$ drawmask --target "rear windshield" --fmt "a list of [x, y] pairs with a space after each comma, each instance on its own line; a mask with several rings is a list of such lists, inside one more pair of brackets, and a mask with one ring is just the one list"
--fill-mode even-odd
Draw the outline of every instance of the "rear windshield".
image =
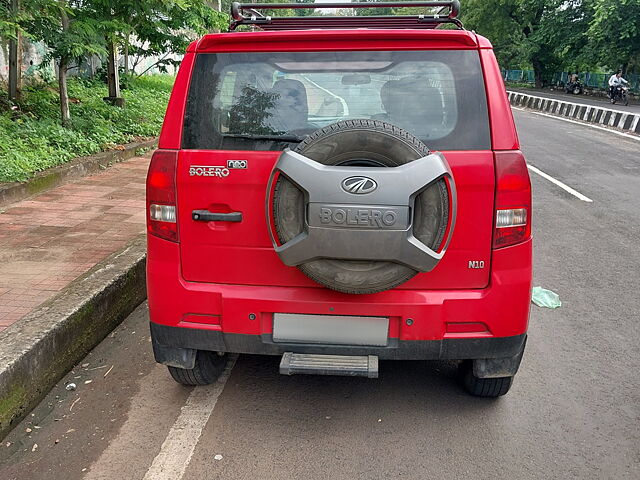
[[409, 131], [434, 150], [478, 150], [490, 148], [490, 140], [486, 100], [480, 63], [477, 51], [459, 51], [291, 52], [198, 54], [193, 72], [184, 122], [183, 149], [264, 150], [281, 150], [317, 129], [339, 121], [353, 119], [374, 119], [391, 123]]

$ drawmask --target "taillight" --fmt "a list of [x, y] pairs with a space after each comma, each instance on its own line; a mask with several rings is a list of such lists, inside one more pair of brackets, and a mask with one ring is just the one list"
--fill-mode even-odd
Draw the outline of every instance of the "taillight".
[[152, 157], [147, 177], [146, 188], [147, 212], [147, 227], [148, 233], [170, 241], [177, 242], [179, 238], [177, 225], [176, 206], [176, 174], [178, 151], [157, 150]]
[[520, 151], [500, 151], [495, 153], [496, 190], [495, 205], [495, 224], [493, 242], [493, 248], [499, 248], [520, 243], [530, 238], [531, 234], [531, 188], [529, 175], [524, 157]]

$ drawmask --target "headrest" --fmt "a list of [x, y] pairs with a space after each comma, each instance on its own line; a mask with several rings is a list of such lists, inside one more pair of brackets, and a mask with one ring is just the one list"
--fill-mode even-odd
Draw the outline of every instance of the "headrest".
[[280, 79], [275, 82], [271, 90], [273, 97], [274, 105], [272, 109], [272, 116], [267, 119], [267, 123], [273, 128], [278, 131], [289, 131], [298, 128], [303, 128], [306, 124], [308, 120], [308, 105], [306, 88], [301, 81], [290, 79]]
[[429, 85], [426, 79], [418, 77], [405, 77], [400, 79], [387, 81], [382, 87], [380, 93], [381, 100], [389, 121], [424, 138], [423, 131], [431, 125], [441, 125], [443, 118], [443, 110], [440, 90]]

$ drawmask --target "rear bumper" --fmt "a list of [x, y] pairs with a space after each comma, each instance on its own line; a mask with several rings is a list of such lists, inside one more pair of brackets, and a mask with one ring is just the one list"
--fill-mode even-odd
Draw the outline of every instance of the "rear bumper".
[[[369, 295], [348, 295], [321, 288], [306, 288], [232, 285], [186, 282], [180, 274], [179, 245], [148, 235], [147, 283], [150, 316], [155, 349], [173, 348], [277, 355], [286, 352], [357, 355], [377, 355], [383, 359], [465, 359], [510, 357], [520, 351], [526, 335], [529, 313], [532, 268], [531, 241], [494, 251], [492, 257], [490, 285], [483, 289], [453, 290], [395, 290]], [[279, 313], [360, 316], [380, 316], [389, 318], [388, 343], [383, 347], [273, 342], [273, 313]], [[466, 264], [460, 271], [464, 275]]]
[[175, 358], [175, 349], [205, 350], [251, 354], [280, 355], [286, 352], [343, 355], [377, 355], [380, 359], [395, 360], [426, 360], [449, 359], [453, 360], [491, 358], [503, 358], [516, 356], [522, 351], [526, 338], [526, 334], [507, 337], [493, 337], [460, 339], [452, 338], [437, 340], [400, 340], [392, 337], [386, 347], [287, 343], [275, 343], [271, 334], [255, 335], [224, 333], [219, 331], [201, 330], [165, 326], [151, 323], [151, 331], [156, 361], [167, 364], [169, 359]]

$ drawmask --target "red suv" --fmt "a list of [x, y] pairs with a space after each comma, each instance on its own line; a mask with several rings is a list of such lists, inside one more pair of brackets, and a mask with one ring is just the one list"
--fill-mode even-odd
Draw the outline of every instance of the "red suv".
[[[449, 13], [393, 16], [323, 16], [273, 17], [260, 15], [261, 9], [291, 8], [290, 4], [232, 5], [233, 28], [245, 24], [261, 30], [208, 35], [190, 45], [179, 70], [156, 151], [150, 165], [147, 182], [148, 234], [147, 282], [153, 349], [157, 361], [168, 366], [175, 381], [199, 386], [215, 381], [224, 367], [226, 352], [281, 355], [280, 373], [303, 373], [378, 376], [378, 359], [409, 360], [445, 359], [459, 362], [467, 390], [473, 395], [495, 397], [506, 393], [519, 366], [526, 341], [532, 272], [531, 199], [530, 181], [497, 62], [489, 40], [464, 29], [456, 18], [459, 5], [454, 2], [409, 2], [402, 6], [444, 7]], [[436, 29], [442, 23], [456, 24], [458, 30]], [[318, 8], [323, 4], [295, 4], [300, 8]], [[345, 8], [359, 8], [368, 4], [345, 4]]]

